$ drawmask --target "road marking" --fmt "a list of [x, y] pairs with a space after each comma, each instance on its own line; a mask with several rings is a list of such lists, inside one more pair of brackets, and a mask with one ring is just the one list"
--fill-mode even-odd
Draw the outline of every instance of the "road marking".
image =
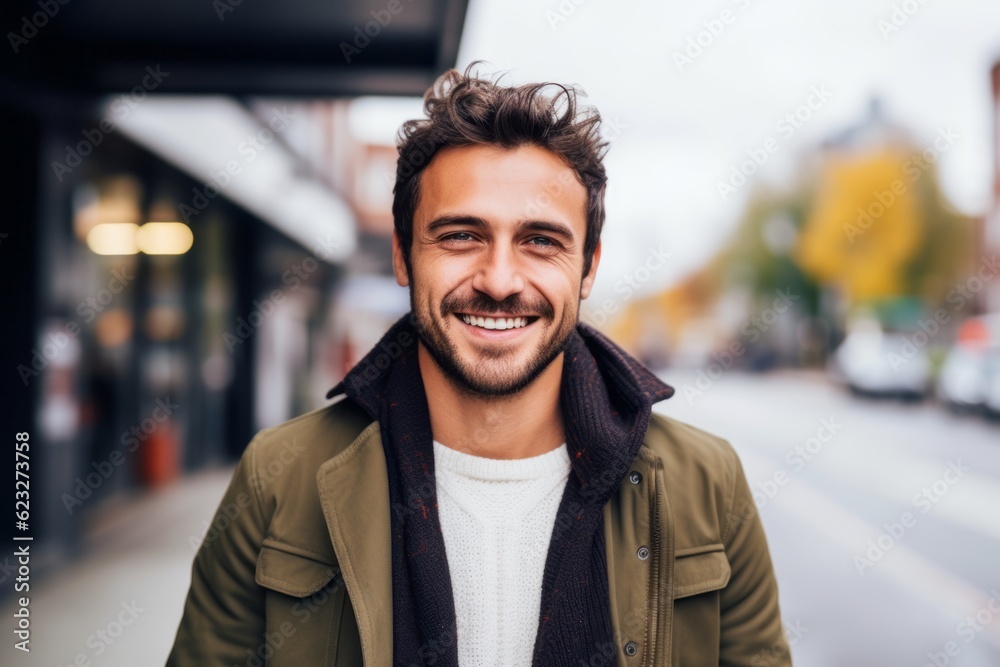
[[[918, 515], [928, 514], [949, 521], [978, 533], [994, 541], [1000, 542], [1000, 503], [1000, 484], [977, 472], [967, 471], [938, 498], [928, 510], [913, 503], [914, 496], [938, 481], [949, 468], [948, 461], [936, 461], [928, 457], [906, 452], [894, 446], [891, 450], [871, 448], [864, 452], [863, 464], [859, 466], [859, 458], [842, 448], [838, 455], [829, 456], [816, 467], [825, 473], [830, 472], [887, 500], [914, 511]], [[961, 457], [953, 457], [950, 461], [957, 461]]]
[[[954, 613], [958, 618], [975, 617], [976, 613], [987, 606], [991, 596], [925, 558], [905, 545], [905, 534], [885, 554], [872, 570], [893, 579], [905, 590], [915, 592], [933, 604]], [[883, 532], [883, 528], [876, 526], [845, 509], [833, 499], [796, 475], [792, 475], [788, 483], [768, 504], [820, 531], [849, 554], [861, 553], [865, 542]], [[744, 448], [739, 453], [745, 467], [761, 471], [773, 468], [772, 462]], [[993, 645], [1000, 648], [1000, 624], [998, 615], [990, 625], [983, 626], [982, 635]]]

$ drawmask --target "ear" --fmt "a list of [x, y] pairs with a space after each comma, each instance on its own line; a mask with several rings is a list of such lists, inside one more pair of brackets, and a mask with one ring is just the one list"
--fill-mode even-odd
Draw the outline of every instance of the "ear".
[[392, 246], [393, 268], [397, 284], [404, 287], [409, 285], [409, 277], [405, 261], [404, 261], [401, 241], [399, 237], [398, 232], [394, 230], [392, 236]]
[[586, 299], [590, 294], [594, 280], [595, 280], [601, 254], [602, 246], [602, 240], [599, 240], [594, 252], [591, 264], [590, 270], [586, 276], [582, 279], [580, 294], [580, 299]]

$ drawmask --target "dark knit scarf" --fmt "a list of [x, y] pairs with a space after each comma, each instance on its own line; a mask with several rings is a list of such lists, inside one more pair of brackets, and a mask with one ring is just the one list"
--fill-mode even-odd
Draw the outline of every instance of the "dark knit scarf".
[[[606, 658], [614, 652], [603, 526], [603, 507], [633, 464], [648, 426], [652, 404], [670, 397], [675, 391], [595, 329], [581, 321], [569, 338], [565, 350], [560, 401], [572, 471], [561, 500], [543, 572], [540, 610], [532, 664], [539, 667], [590, 664], [592, 656]], [[408, 314], [399, 319], [375, 346], [326, 397], [344, 392], [380, 424], [388, 470], [391, 514], [394, 666], [420, 665], [457, 667], [457, 626], [451, 581], [439, 519], [429, 412], [417, 358], [417, 335]]]

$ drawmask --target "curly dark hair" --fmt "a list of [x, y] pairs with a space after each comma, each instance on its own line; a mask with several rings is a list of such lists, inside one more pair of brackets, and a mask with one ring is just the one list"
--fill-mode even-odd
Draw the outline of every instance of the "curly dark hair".
[[[486, 144], [512, 149], [525, 145], [533, 145], [553, 151], [572, 169], [588, 194], [583, 276], [589, 272], [605, 218], [604, 199], [607, 179], [603, 163], [608, 144], [600, 135], [600, 114], [591, 106], [579, 107], [576, 97], [585, 93], [575, 86], [548, 82], [506, 87], [473, 74], [473, 68], [482, 61], [476, 61], [468, 65], [464, 74], [454, 68], [442, 74], [425, 93], [423, 105], [427, 118], [406, 121], [400, 128], [397, 138], [398, 158], [392, 210], [395, 229], [399, 235], [407, 270], [411, 271], [410, 258], [414, 213], [418, 204], [420, 175], [441, 147]], [[554, 96], [546, 96], [544, 88], [554, 86], [559, 89]]]

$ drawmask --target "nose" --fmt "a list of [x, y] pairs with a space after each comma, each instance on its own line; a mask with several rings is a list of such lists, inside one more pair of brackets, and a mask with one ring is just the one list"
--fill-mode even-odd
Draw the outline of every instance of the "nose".
[[473, 288], [492, 297], [496, 301], [502, 301], [512, 294], [523, 292], [525, 285], [525, 281], [519, 261], [515, 251], [507, 244], [498, 243], [492, 245], [475, 275], [472, 284]]

